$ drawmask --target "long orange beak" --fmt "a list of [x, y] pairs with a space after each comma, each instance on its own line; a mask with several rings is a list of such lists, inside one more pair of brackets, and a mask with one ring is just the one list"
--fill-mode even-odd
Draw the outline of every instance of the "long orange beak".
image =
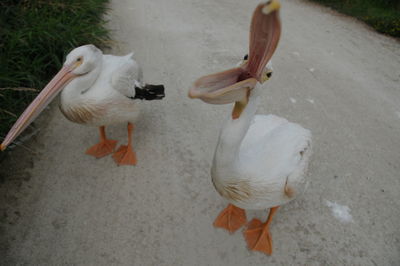
[[39, 94], [34, 100], [27, 108], [19, 118], [8, 133], [3, 141], [0, 146], [0, 150], [2, 151], [20, 135], [54, 98], [64, 87], [67, 83], [77, 76], [71, 72], [73, 70], [68, 66], [64, 66]]

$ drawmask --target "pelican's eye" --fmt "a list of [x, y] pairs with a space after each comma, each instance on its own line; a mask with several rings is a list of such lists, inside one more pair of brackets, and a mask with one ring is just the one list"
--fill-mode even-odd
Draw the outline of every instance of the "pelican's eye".
[[264, 72], [262, 75], [261, 79], [261, 83], [263, 83], [268, 80], [269, 80], [272, 75], [272, 71], [270, 72]]
[[78, 63], [82, 63], [83, 59], [83, 56], [81, 56], [77, 58], [76, 61]]
[[83, 57], [82, 56], [78, 56], [80, 57], [76, 58], [74, 64], [73, 62], [73, 67], [74, 69], [80, 67], [82, 65], [83, 61]]

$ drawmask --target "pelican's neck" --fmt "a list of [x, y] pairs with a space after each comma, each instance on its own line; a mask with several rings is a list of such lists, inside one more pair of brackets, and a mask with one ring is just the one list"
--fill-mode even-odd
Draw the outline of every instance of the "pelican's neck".
[[257, 110], [258, 100], [257, 85], [250, 94], [248, 103], [238, 118], [234, 119], [230, 115], [221, 130], [219, 138], [214, 157], [214, 165], [218, 168], [225, 169], [234, 164], [238, 156], [240, 147], [243, 140], [246, 135], [255, 114]]
[[63, 107], [72, 105], [79, 104], [79, 102], [83, 101], [85, 97], [85, 93], [91, 88], [99, 76], [102, 69], [102, 60], [99, 60], [99, 62], [94, 69], [92, 69], [89, 73], [79, 76], [74, 79], [62, 90], [61, 95], [61, 106]]

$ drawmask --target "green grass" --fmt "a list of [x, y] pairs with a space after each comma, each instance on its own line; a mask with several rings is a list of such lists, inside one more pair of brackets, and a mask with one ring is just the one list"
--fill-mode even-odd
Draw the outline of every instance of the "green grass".
[[400, 37], [400, 4], [399, 0], [311, 0], [313, 1], [321, 3], [339, 11], [340, 12], [353, 16], [365, 22], [374, 28], [379, 32], [387, 34], [396, 37]]
[[[109, 40], [108, 33], [105, 27], [105, 21], [102, 16], [107, 10], [108, 0], [0, 0], [0, 141], [4, 138], [9, 129], [17, 118], [42, 88], [61, 67], [66, 54], [73, 48], [85, 44], [91, 43], [101, 47], [106, 45]], [[36, 91], [23, 88], [34, 88]]]

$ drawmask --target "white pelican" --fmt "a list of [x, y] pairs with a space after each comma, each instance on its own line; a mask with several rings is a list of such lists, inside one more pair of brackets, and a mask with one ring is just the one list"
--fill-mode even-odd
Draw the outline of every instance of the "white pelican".
[[164, 87], [160, 85], [143, 85], [141, 69], [132, 57], [133, 53], [124, 56], [104, 55], [101, 50], [93, 45], [85, 45], [74, 49], [67, 56], [62, 68], [27, 108], [10, 130], [0, 147], [2, 151], [33, 121], [62, 89], [60, 109], [67, 119], [76, 123], [93, 126], [98, 126], [100, 130], [100, 142], [88, 149], [86, 153], [99, 158], [114, 152], [117, 141], [106, 138], [105, 125], [128, 122], [128, 144], [120, 146], [113, 156], [118, 165], [135, 165], [137, 161], [135, 153], [132, 147], [132, 133], [135, 122], [139, 114], [139, 99], [151, 100], [164, 98]]
[[233, 111], [223, 126], [219, 138], [215, 152], [211, 172], [212, 181], [218, 193], [230, 202], [227, 208], [223, 210], [214, 222], [214, 226], [224, 228], [232, 233], [247, 223], [245, 209], [263, 209], [270, 208], [269, 216], [265, 224], [256, 218], [249, 222], [244, 234], [249, 249], [272, 254], [272, 240], [269, 229], [272, 218], [279, 206], [288, 202], [301, 193], [305, 188], [305, 174], [311, 152], [311, 133], [299, 125], [289, 122], [285, 119], [272, 115], [256, 115], [260, 83], [268, 79], [272, 72], [269, 67], [265, 67], [275, 50], [280, 36], [279, 4], [278, 0], [272, 0], [257, 7], [253, 15], [251, 27], [250, 42], [250, 50], [248, 61], [236, 68], [203, 77], [197, 80], [189, 92], [189, 98], [199, 98], [208, 103], [221, 104], [235, 102]]

